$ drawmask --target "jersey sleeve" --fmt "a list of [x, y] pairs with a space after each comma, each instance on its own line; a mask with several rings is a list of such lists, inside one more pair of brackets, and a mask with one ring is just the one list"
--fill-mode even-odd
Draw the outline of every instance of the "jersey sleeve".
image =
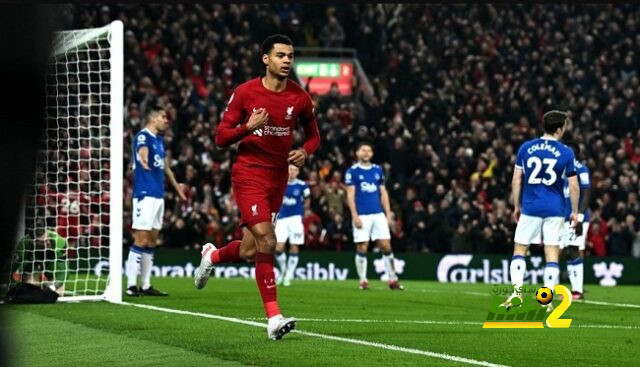
[[379, 177], [380, 177], [378, 181], [378, 186], [382, 186], [384, 185], [386, 180], [384, 171], [381, 166], [380, 168], [379, 165], [377, 168], [379, 172]]
[[591, 188], [590, 175], [589, 171], [584, 164], [578, 175], [580, 189], [589, 189]]
[[565, 166], [565, 176], [567, 177], [571, 177], [577, 175], [577, 171], [575, 163], [575, 157], [574, 153], [572, 149], [568, 148], [567, 151], [568, 158], [567, 162]]
[[346, 171], [345, 176], [345, 184], [348, 186], [355, 186], [355, 184], [353, 181], [353, 172], [351, 168], [350, 168]]
[[244, 96], [244, 88], [236, 88], [233, 94], [232, 94], [222, 115], [222, 120], [218, 126], [215, 138], [215, 143], [220, 147], [224, 147], [235, 143], [241, 140], [252, 132], [243, 123], [246, 116], [243, 106]]
[[308, 185], [308, 184], [305, 183], [303, 186], [303, 196], [304, 198], [308, 198], [310, 195], [310, 189]]
[[137, 153], [140, 148], [143, 147], [148, 147], [149, 143], [148, 139], [146, 135], [142, 133], [138, 133], [138, 134], [135, 139], [135, 152]]
[[525, 152], [524, 145], [522, 145], [519, 149], [517, 153], [515, 165], [515, 168], [519, 169], [524, 170], [525, 165], [524, 161], [525, 157], [524, 158]]

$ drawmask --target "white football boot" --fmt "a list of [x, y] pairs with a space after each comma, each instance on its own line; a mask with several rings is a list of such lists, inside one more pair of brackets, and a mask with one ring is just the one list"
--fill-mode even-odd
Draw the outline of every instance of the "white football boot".
[[290, 332], [295, 329], [296, 322], [296, 318], [285, 318], [281, 315], [272, 317], [268, 321], [268, 326], [267, 328], [268, 338], [272, 340], [280, 340], [286, 334]]
[[195, 286], [197, 289], [201, 289], [205, 287], [209, 279], [211, 272], [214, 268], [214, 266], [210, 259], [211, 253], [217, 249], [212, 243], [206, 243], [201, 252], [201, 262], [199, 267], [195, 275]]

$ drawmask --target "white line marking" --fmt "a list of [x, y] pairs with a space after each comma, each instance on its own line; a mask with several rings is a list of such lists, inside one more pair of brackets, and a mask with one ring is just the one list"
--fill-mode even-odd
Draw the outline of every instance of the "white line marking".
[[[346, 338], [330, 335], [304, 331], [294, 330], [293, 332], [303, 335], [316, 337], [324, 339], [339, 341], [346, 343], [368, 346], [382, 349], [432, 357], [446, 360], [475, 365], [491, 367], [506, 367], [504, 365], [446, 354], [392, 345], [356, 339]], [[149, 305], [125, 302], [119, 304], [146, 309], [170, 313], [208, 318], [236, 323], [264, 328], [267, 327], [266, 323], [216, 315], [212, 314], [180, 310]]]
[[[614, 303], [598, 301], [584, 300], [583, 299], [582, 303], [586, 303], [599, 305], [616, 306], [621, 307], [636, 308], [640, 308], [640, 305], [632, 304], [628, 304]], [[579, 303], [581, 302], [575, 301]]]
[[[598, 301], [586, 300], [581, 301], [573, 301], [579, 303], [585, 303], [598, 305], [611, 306], [633, 308], [640, 308], [640, 305], [636, 304], [617, 303]], [[420, 289], [419, 292], [432, 293], [452, 293], [472, 295], [483, 296], [489, 295], [489, 292], [485, 293], [466, 291], [458, 291], [446, 290], [448, 291], [438, 290]]]
[[[337, 322], [356, 323], [384, 323], [407, 324], [429, 324], [452, 325], [469, 325], [474, 326], [483, 325], [483, 322], [462, 321], [458, 322], [431, 320], [386, 320], [364, 319], [330, 319], [308, 318], [295, 318], [299, 321], [314, 322], [332, 322], [339, 323]], [[640, 326], [617, 325], [597, 324], [579, 324], [581, 325], [572, 324], [571, 327], [586, 328], [624, 329], [640, 329]], [[245, 320], [262, 320], [257, 318], [245, 318]]]

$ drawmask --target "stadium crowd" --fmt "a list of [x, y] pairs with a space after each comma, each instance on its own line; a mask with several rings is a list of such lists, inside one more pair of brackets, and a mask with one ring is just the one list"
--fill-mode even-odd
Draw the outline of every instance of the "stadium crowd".
[[[551, 109], [570, 110], [573, 123], [571, 136], [580, 144], [580, 155], [592, 171], [591, 223], [588, 240], [592, 256], [640, 255], [640, 184], [638, 177], [640, 158], [639, 84], [640, 14], [638, 7], [619, 5], [438, 5], [356, 4], [333, 7], [319, 4], [241, 5], [196, 4], [114, 5], [105, 6], [79, 5], [67, 16], [74, 27], [102, 26], [114, 16], [125, 23], [125, 160], [130, 167], [132, 137], [143, 125], [146, 108], [155, 102], [167, 106], [172, 128], [163, 136], [176, 178], [191, 188], [188, 202], [181, 203], [168, 190], [162, 239], [166, 247], [191, 247], [210, 241], [221, 244], [238, 235], [238, 214], [230, 187], [230, 164], [235, 149], [220, 149], [212, 142], [225, 105], [235, 86], [262, 73], [258, 44], [270, 33], [288, 34], [296, 46], [354, 47], [375, 92], [371, 97], [358, 90], [350, 97], [339, 96], [336, 89], [324, 96], [313, 95], [323, 141], [320, 150], [308, 161], [301, 174], [312, 188], [312, 203], [305, 216], [306, 245], [309, 250], [326, 249], [353, 250], [343, 173], [354, 162], [354, 144], [363, 139], [374, 141], [375, 161], [385, 169], [394, 214], [393, 245], [396, 251], [503, 253], [511, 252], [514, 227], [509, 199], [515, 154], [521, 142], [540, 134], [539, 123], [544, 112]], [[131, 171], [126, 172], [125, 223], [131, 224]], [[294, 141], [301, 143], [301, 130]]]

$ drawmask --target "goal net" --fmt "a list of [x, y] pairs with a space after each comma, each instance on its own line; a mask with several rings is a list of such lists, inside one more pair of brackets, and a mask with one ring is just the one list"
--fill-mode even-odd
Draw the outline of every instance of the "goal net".
[[122, 121], [123, 95], [123, 22], [117, 21], [104, 27], [59, 32], [55, 35], [53, 49], [48, 68], [46, 88], [46, 127], [38, 154], [34, 184], [27, 188], [24, 209], [23, 237], [18, 241], [12, 262], [12, 280], [33, 283], [56, 290], [61, 296], [58, 300], [95, 300], [104, 299], [114, 302], [121, 302], [122, 280], [122, 232], [123, 128]]

